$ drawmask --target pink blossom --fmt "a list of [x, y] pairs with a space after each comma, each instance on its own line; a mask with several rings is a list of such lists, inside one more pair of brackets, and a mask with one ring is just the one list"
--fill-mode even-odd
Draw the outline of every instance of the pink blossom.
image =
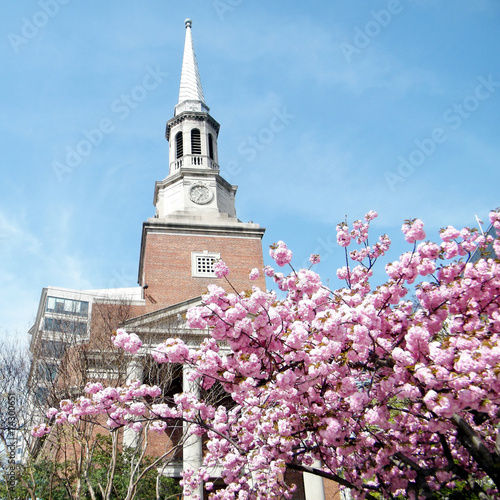
[[104, 389], [101, 383], [97, 382], [90, 382], [88, 383], [87, 383], [84, 389], [85, 392], [89, 394], [94, 394]]
[[426, 236], [425, 232], [423, 228], [424, 227], [423, 222], [419, 219], [414, 219], [413, 221], [409, 221], [405, 222], [402, 227], [402, 231], [405, 235], [405, 238], [408, 243], [413, 243], [419, 240], [423, 240]]
[[320, 263], [320, 255], [316, 254], [311, 254], [310, 258], [309, 256], [309, 261], [314, 265]]
[[493, 246], [495, 253], [498, 259], [499, 257], [500, 259], [500, 239], [499, 241], [498, 239], [494, 241]]
[[50, 408], [46, 413], [47, 418], [51, 419], [53, 417], [59, 412], [59, 410], [55, 408]]
[[249, 276], [250, 280], [257, 280], [259, 277], [259, 270], [257, 268], [253, 268], [250, 273]]
[[292, 252], [287, 248], [286, 244], [282, 241], [278, 241], [278, 242], [271, 246], [269, 253], [271, 257], [275, 260], [278, 266], [282, 267], [285, 265], [290, 263], [292, 258]]
[[443, 241], [446, 242], [456, 239], [460, 236], [460, 231], [459, 231], [452, 226], [448, 226], [446, 229], [442, 229], [440, 232], [440, 236]]
[[129, 425], [130, 430], [131, 429], [135, 432], [140, 433], [143, 427], [143, 426], [142, 422], [135, 422]]
[[137, 353], [142, 346], [142, 342], [139, 338], [135, 333], [129, 334], [123, 329], [118, 329], [115, 336], [112, 337], [113, 344], [117, 347], [122, 349], [133, 354]]
[[225, 262], [221, 260], [220, 260], [214, 264], [213, 269], [214, 272], [217, 278], [222, 278], [229, 275], [229, 269]]
[[184, 363], [190, 359], [190, 352], [188, 348], [182, 340], [177, 338], [166, 339], [168, 340], [158, 346], [152, 353], [153, 358], [158, 362], [162, 363], [167, 361], [173, 363]]
[[140, 416], [144, 415], [146, 411], [146, 407], [144, 403], [140, 402], [135, 402], [137, 403], [132, 403], [129, 407], [129, 412], [131, 415]]
[[153, 413], [163, 418], [180, 418], [181, 415], [175, 408], [173, 409], [166, 404], [161, 403], [163, 404], [156, 404], [152, 405], [151, 409]]
[[336, 226], [337, 234], [337, 241], [339, 245], [343, 247], [347, 247], [350, 244], [351, 238], [347, 224], [340, 224]]
[[147, 386], [146, 389], [146, 394], [151, 397], [154, 398], [159, 396], [163, 393], [162, 392], [161, 388], [155, 385], [156, 386]]
[[68, 412], [69, 412], [72, 410], [73, 406], [73, 402], [70, 400], [66, 400], [68, 399], [60, 401], [60, 406], [61, 410]]
[[345, 266], [343, 267], [338, 269], [337, 272], [337, 277], [340, 279], [347, 279], [349, 275], [349, 269]]
[[73, 425], [77, 423], [78, 423], [79, 419], [80, 419], [79, 415], [72, 414], [67, 417], [67, 421], [68, 423]]
[[271, 266], [267, 265], [266, 265], [263, 270], [267, 277], [273, 277], [275, 273], [274, 269]]
[[500, 210], [496, 210], [489, 213], [489, 218], [491, 223], [495, 228], [497, 231], [497, 235], [499, 235], [500, 223]]
[[32, 437], [40, 438], [42, 437], [50, 432], [50, 427], [49, 427], [44, 423], [41, 424], [36, 426], [31, 430]]

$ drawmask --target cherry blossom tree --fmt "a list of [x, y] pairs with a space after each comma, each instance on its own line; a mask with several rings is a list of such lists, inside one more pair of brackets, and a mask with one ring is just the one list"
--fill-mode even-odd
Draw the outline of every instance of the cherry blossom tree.
[[[345, 249], [346, 263], [336, 274], [346, 284], [337, 290], [328, 289], [311, 268], [296, 271], [291, 265], [292, 253], [282, 241], [272, 246], [269, 253], [279, 267], [290, 266], [288, 275], [267, 267], [263, 270], [285, 295], [256, 288], [243, 293], [228, 293], [216, 285], [210, 286], [202, 305], [187, 312], [189, 327], [208, 330], [210, 334], [196, 350], [179, 339], [168, 339], [152, 353], [158, 363], [182, 363], [192, 365], [191, 380], [207, 390], [220, 383], [231, 397], [232, 405], [209, 405], [193, 391], [175, 395], [174, 404], [149, 404], [147, 397], [157, 389], [133, 383], [119, 390], [94, 384], [86, 387], [87, 396], [48, 411], [54, 422], [78, 420], [97, 413], [106, 415], [110, 428], [131, 427], [137, 430], [151, 419], [150, 429], [162, 432], [173, 418], [191, 422], [190, 432], [207, 438], [203, 468], [184, 471], [183, 483], [186, 492], [193, 491], [202, 480], [210, 491], [210, 469], [219, 464], [227, 488], [212, 493], [212, 499], [255, 499], [291, 497], [295, 486], [284, 481], [287, 468], [314, 474], [337, 481], [357, 498], [394, 498], [403, 495], [413, 498], [429, 498], [446, 488], [465, 488], [480, 498], [497, 498], [500, 490], [500, 262], [500, 213], [489, 214], [497, 238], [474, 229], [443, 228], [439, 244], [427, 241], [421, 220], [406, 221], [401, 229], [410, 247], [399, 259], [386, 265], [387, 281], [375, 287], [371, 284], [374, 264], [390, 250], [390, 238], [384, 234], [372, 245], [369, 241], [369, 224], [378, 215], [371, 211], [361, 220], [337, 225], [337, 241]], [[142, 348], [139, 336], [119, 331], [113, 342], [132, 353]], [[497, 258], [483, 259], [475, 257], [491, 246]], [[50, 422], [32, 430], [38, 437], [50, 431]], [[228, 277], [228, 268], [222, 261], [216, 267], [216, 274]], [[249, 277], [256, 278], [261, 271], [253, 268]], [[311, 266], [320, 260], [313, 254]], [[413, 288], [418, 304], [411, 300]]]

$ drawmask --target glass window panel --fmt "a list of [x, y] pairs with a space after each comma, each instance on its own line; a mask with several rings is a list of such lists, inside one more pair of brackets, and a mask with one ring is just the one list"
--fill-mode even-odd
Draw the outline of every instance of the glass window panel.
[[53, 297], [48, 297], [47, 301], [46, 310], [52, 312], [56, 312], [62, 314], [70, 314], [82, 316], [88, 316], [89, 303], [85, 301], [78, 301], [70, 299], [57, 298]]

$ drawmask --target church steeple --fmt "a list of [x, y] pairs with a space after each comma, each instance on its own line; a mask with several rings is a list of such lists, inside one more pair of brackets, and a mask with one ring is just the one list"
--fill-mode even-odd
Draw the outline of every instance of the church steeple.
[[199, 103], [200, 112], [202, 109], [208, 112], [209, 110], [205, 103], [201, 81], [193, 42], [191, 29], [192, 21], [187, 18], [185, 22], [186, 32], [180, 85], [179, 98], [178, 103], [175, 109], [175, 114], [177, 114], [187, 107], [183, 104], [190, 106], [188, 109], [193, 110], [193, 106]]
[[[261, 240], [265, 230], [253, 222], [242, 222], [237, 218], [235, 204], [236, 186], [229, 183], [220, 175], [217, 141], [220, 126], [210, 114], [204, 96], [192, 39], [191, 22], [188, 18], [185, 23], [185, 43], [178, 102], [175, 106], [173, 117], [166, 124], [166, 138], [169, 143], [169, 155], [168, 174], [164, 179], [155, 183], [154, 204], [156, 211], [155, 216], [144, 222], [139, 269], [139, 282], [147, 291], [147, 311], [152, 311], [204, 294], [207, 285], [216, 279], [212, 266], [217, 259], [222, 259], [231, 267], [231, 283], [239, 290], [247, 289], [255, 283], [248, 280], [248, 272], [253, 267], [263, 267]], [[259, 286], [265, 289], [265, 282], [262, 276]]]
[[212, 218], [236, 218], [236, 212], [234, 203], [237, 187], [231, 185], [219, 175], [218, 152], [217, 141], [220, 125], [209, 113], [209, 109], [206, 105], [193, 44], [191, 28], [192, 21], [188, 18], [185, 22], [186, 33], [178, 103], [175, 107], [173, 118], [167, 122], [166, 137], [169, 143], [169, 173], [165, 179], [156, 183], [154, 204], [157, 210], [156, 217], [160, 219], [167, 217], [200, 216]]

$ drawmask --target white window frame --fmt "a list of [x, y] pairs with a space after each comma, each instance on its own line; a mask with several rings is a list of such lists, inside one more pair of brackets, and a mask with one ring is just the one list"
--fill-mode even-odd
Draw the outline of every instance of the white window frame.
[[200, 258], [213, 258], [215, 262], [220, 259], [220, 253], [212, 252], [206, 250], [198, 252], [191, 252], [192, 276], [195, 277], [217, 277], [213, 271], [209, 272], [202, 272], [198, 270], [198, 262]]

